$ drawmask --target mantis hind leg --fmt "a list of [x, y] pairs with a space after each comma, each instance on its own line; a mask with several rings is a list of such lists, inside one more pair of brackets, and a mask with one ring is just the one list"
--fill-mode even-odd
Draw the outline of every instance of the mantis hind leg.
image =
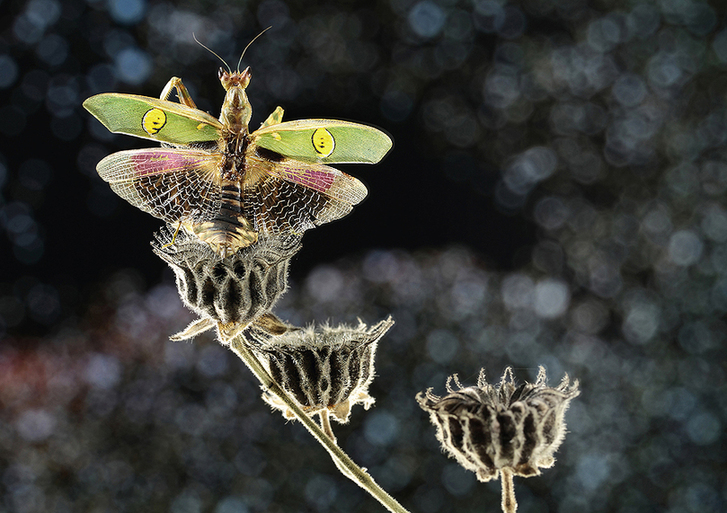
[[182, 221], [180, 220], [176, 229], [172, 237], [171, 241], [163, 245], [162, 248], [166, 248], [170, 247], [174, 245], [180, 230], [182, 226]]

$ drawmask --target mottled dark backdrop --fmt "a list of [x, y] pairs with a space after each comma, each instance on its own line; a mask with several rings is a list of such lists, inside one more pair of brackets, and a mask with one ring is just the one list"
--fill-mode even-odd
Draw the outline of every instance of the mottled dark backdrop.
[[302, 428], [270, 413], [246, 368], [208, 336], [190, 345], [166, 340], [193, 319], [178, 301], [170, 273], [148, 247], [159, 222], [118, 199], [95, 174], [95, 163], [110, 152], [149, 145], [143, 140], [110, 134], [79, 106], [87, 96], [113, 90], [157, 97], [170, 76], [181, 76], [201, 109], [217, 114], [224, 93], [215, 76], [219, 61], [193, 41], [192, 34], [235, 67], [240, 51], [263, 27], [273, 28], [251, 46], [242, 64], [252, 66], [253, 128], [280, 104], [288, 118], [344, 118], [380, 126], [394, 136], [395, 148], [381, 165], [344, 167], [367, 184], [371, 196], [348, 217], [305, 234], [303, 251], [292, 262], [291, 289], [275, 312], [292, 323], [377, 321], [391, 313], [397, 323], [380, 345], [372, 411], [354, 410], [351, 425], [338, 429], [340, 443], [412, 512], [498, 511], [499, 484], [481, 484], [438, 452], [432, 428], [412, 397], [431, 385], [441, 394], [447, 374], [458, 372], [463, 382], [473, 384], [482, 365], [494, 381], [509, 364], [519, 379], [533, 380], [541, 364], [556, 384], [565, 372], [581, 381], [582, 393], [566, 416], [570, 431], [555, 467], [530, 480], [515, 479], [521, 512], [721, 512], [727, 508], [726, 424], [727, 300], [727, 9], [721, 3], [694, 0], [622, 1], [539, 0], [393, 0], [389, 2], [195, 1], [174, 4], [141, 0], [0, 2], [0, 380], [0, 512], [170, 511], [175, 513], [285, 511], [381, 511], [381, 507], [342, 477]]

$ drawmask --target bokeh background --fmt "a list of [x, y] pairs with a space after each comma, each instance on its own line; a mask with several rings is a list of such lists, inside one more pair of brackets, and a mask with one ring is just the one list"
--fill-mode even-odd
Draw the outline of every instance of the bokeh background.
[[582, 393], [565, 416], [570, 430], [554, 468], [515, 485], [521, 512], [719, 512], [727, 510], [726, 440], [727, 184], [727, 9], [722, 3], [693, 0], [496, 0], [284, 1], [4, 0], [0, 3], [0, 410], [0, 512], [173, 512], [382, 511], [381, 507], [342, 476], [302, 427], [270, 412], [250, 374], [231, 353], [206, 334], [187, 344], [166, 340], [193, 319], [177, 298], [171, 273], [148, 247], [159, 222], [118, 199], [95, 174], [95, 163], [109, 152], [148, 145], [142, 140], [109, 134], [79, 106], [92, 93], [115, 91], [157, 96], [170, 76], [181, 76], [200, 108], [217, 115], [223, 95], [215, 74], [220, 62], [193, 41], [193, 34], [235, 67], [242, 48], [267, 25], [273, 28], [251, 46], [242, 64], [252, 66], [253, 128], [277, 105], [285, 106], [287, 118], [343, 118], [377, 125], [392, 134], [396, 147], [380, 166], [341, 166], [367, 184], [371, 196], [345, 219], [308, 232], [292, 265], [291, 287], [275, 312], [291, 323], [378, 321], [391, 313], [397, 323], [378, 348], [373, 410], [354, 410], [350, 424], [336, 429], [342, 446], [412, 512], [499, 511], [499, 483], [481, 484], [438, 451], [432, 427], [412, 397], [430, 386], [441, 395], [449, 373], [472, 385], [481, 366], [495, 382], [508, 364], [520, 380], [533, 380], [542, 364], [555, 385], [565, 372], [581, 381]]

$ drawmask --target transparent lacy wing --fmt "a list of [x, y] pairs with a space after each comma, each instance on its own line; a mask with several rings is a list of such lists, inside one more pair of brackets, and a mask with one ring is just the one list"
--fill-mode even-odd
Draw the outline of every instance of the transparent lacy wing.
[[100, 177], [109, 183], [113, 191], [128, 202], [162, 220], [173, 223], [183, 220], [198, 222], [212, 219], [220, 209], [220, 197], [221, 189], [219, 167], [222, 156], [202, 151], [180, 149], [155, 148], [117, 152], [105, 158], [98, 164], [97, 169]]
[[279, 233], [289, 231], [295, 233], [301, 233], [308, 229], [340, 218], [348, 214], [356, 204], [363, 200], [367, 194], [367, 189], [360, 181], [336, 169], [320, 164], [308, 164], [281, 158], [274, 160], [264, 158], [259, 155], [251, 155], [246, 159], [246, 177], [244, 189], [244, 208], [248, 218], [252, 220], [256, 230], [267, 233]]

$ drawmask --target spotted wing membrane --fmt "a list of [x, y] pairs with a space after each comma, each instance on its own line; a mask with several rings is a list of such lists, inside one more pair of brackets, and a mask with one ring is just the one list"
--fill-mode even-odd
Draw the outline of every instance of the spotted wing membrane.
[[367, 189], [359, 180], [331, 167], [320, 164], [310, 164], [278, 157], [271, 159], [257, 153], [246, 158], [246, 177], [244, 195], [246, 213], [257, 231], [268, 233], [301, 233], [308, 229], [340, 218], [348, 214], [352, 208], [366, 197]]
[[221, 156], [202, 151], [156, 148], [117, 152], [104, 158], [97, 166], [97, 170], [102, 179], [108, 182], [115, 193], [133, 205], [166, 222], [175, 223], [181, 220], [196, 222], [212, 219], [220, 210], [220, 174], [218, 168]]

